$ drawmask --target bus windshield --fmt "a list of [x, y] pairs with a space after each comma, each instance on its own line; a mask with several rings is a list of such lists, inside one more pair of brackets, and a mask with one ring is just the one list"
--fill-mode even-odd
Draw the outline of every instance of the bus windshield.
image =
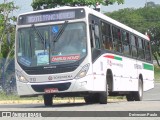
[[[75, 62], [85, 57], [87, 53], [86, 43], [86, 30], [85, 23], [81, 22], [77, 23], [66, 23], [66, 22], [63, 24], [56, 24], [45, 26], [38, 26], [32, 25], [31, 27], [23, 28], [18, 29], [17, 46], [17, 54], [18, 62], [23, 65], [29, 67], [43, 66], [62, 64], [66, 64]], [[65, 28], [64, 26], [65, 23]]]

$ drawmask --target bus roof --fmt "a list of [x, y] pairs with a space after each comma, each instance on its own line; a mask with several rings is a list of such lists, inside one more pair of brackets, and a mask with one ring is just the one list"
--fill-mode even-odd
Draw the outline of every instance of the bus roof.
[[47, 12], [57, 10], [62, 10], [77, 9], [81, 8], [85, 9], [88, 14], [91, 14], [96, 16], [104, 20], [108, 21], [108, 22], [113, 24], [130, 32], [143, 38], [147, 40], [149, 40], [149, 37], [148, 36], [141, 33], [133, 29], [132, 28], [125, 25], [107, 16], [88, 7], [84, 6], [85, 7], [75, 7], [63, 6], [65, 7], [60, 7], [56, 8], [48, 9], [41, 10], [29, 12], [21, 14], [18, 16], [24, 15], [36, 13]]
[[28, 12], [20, 14], [19, 15], [19, 16], [24, 15], [36, 13], [47, 12], [59, 10], [64, 10], [75, 9], [84, 8], [85, 9], [89, 7], [76, 7], [64, 6], [65, 7], [60, 7], [47, 9], [40, 10]]

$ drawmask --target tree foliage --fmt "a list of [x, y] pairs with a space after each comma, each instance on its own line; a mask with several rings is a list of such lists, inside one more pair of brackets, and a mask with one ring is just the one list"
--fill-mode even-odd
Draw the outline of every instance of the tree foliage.
[[159, 66], [160, 66], [159, 61], [158, 63], [158, 59], [160, 56], [160, 6], [148, 6], [150, 7], [146, 7], [137, 9], [130, 8], [122, 9], [118, 11], [115, 11], [111, 13], [106, 13], [106, 15], [111, 17], [116, 20], [129, 26], [144, 34], [147, 33], [149, 36], [151, 41], [152, 47], [152, 53]]
[[92, 6], [90, 5], [96, 6], [97, 3], [101, 4], [106, 5], [112, 4], [118, 2], [116, 3], [121, 4], [125, 1], [123, 0], [33, 0], [32, 5], [33, 9], [35, 10], [46, 9], [50, 8], [54, 8], [58, 6]]
[[5, 61], [3, 63], [3, 71], [6, 72], [6, 70], [9, 64], [10, 60], [10, 58], [14, 56], [14, 48], [15, 32], [15, 25], [12, 24], [16, 21], [16, 17], [10, 14], [11, 13], [15, 10], [19, 8], [13, 4], [15, 3], [13, 2], [8, 2], [4, 1], [4, 3], [0, 4], [0, 60], [2, 60], [2, 58], [5, 58]]
[[14, 56], [14, 47], [15, 29], [15, 25], [12, 24], [16, 21], [16, 17], [10, 14], [11, 13], [15, 10], [19, 8], [13, 4], [15, 3], [13, 2], [8, 2], [5, 0], [4, 1], [4, 3], [0, 4], [0, 78], [2, 78], [0, 82], [4, 90], [6, 88], [4, 87], [7, 79], [5, 79], [5, 75], [7, 74], [7, 69], [9, 68], [8, 66], [12, 57]]
[[15, 21], [16, 21], [16, 17], [15, 16], [11, 16], [10, 13], [19, 8], [13, 4], [15, 3], [11, 2], [7, 2], [9, 3], [4, 3], [0, 4], [0, 57], [2, 57], [6, 58], [12, 47], [14, 43], [14, 42], [15, 26], [11, 24]]

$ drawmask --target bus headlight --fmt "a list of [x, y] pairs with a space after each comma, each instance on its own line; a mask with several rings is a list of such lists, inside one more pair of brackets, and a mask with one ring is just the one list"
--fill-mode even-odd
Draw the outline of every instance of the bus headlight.
[[89, 63], [84, 66], [82, 68], [76, 76], [75, 79], [79, 79], [86, 76], [87, 73], [89, 68]]
[[26, 83], [29, 82], [27, 80], [20, 71], [16, 70], [16, 72], [15, 72], [17, 76], [19, 81]]

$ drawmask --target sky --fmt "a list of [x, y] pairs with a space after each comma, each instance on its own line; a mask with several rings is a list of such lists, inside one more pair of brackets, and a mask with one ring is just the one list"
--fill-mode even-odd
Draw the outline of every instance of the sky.
[[[160, 0], [125, 0], [124, 3], [125, 4], [119, 4], [121, 5], [116, 4], [107, 6], [101, 6], [101, 11], [104, 12], [111, 12], [119, 9], [128, 8], [135, 8], [144, 7], [146, 2], [150, 2], [151, 1], [155, 2], [155, 4], [160, 4]], [[9, 2], [10, 1], [14, 1], [15, 4], [20, 7], [20, 9], [15, 11], [15, 12], [11, 14], [16, 15], [17, 15], [22, 13], [32, 11], [32, 7], [31, 6], [32, 0], [5, 0]], [[4, 0], [0, 0], [0, 4], [4, 2]]]
[[104, 12], [102, 11], [110, 12], [121, 9], [128, 8], [137, 8], [144, 7], [146, 2], [151, 2], [151, 1], [155, 3], [156, 4], [160, 4], [160, 0], [124, 0], [124, 4], [121, 4], [119, 5], [115, 3], [114, 5], [104, 6], [102, 6], [102, 10], [100, 11]]

